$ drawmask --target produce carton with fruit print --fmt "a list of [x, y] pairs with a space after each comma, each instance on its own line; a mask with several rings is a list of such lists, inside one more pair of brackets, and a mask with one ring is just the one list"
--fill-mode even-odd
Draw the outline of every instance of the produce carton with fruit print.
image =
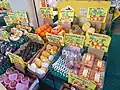
[[28, 70], [31, 74], [32, 73], [40, 78], [43, 78], [47, 72], [48, 70], [48, 68], [50, 64], [59, 50], [60, 48], [60, 46], [53, 43], [47, 42], [49, 43], [46, 43], [44, 47], [43, 46], [42, 50], [39, 50], [39, 51], [36, 55], [28, 65]]

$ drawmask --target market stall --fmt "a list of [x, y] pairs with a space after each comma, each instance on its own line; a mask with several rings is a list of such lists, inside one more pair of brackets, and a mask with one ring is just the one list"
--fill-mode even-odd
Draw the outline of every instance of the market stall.
[[[57, 89], [64, 90], [102, 90], [104, 85], [104, 81], [106, 74], [106, 70], [108, 57], [109, 47], [111, 40], [111, 25], [112, 21], [116, 19], [119, 15], [115, 17], [114, 10], [119, 10], [114, 7], [110, 8], [111, 2], [109, 1], [77, 1], [68, 0], [70, 1], [63, 0], [65, 1], [58, 0], [57, 5], [53, 5], [49, 4], [43, 0], [42, 1], [41, 6], [38, 11], [41, 18], [44, 24], [38, 27], [34, 28], [30, 26], [29, 18], [26, 12], [22, 11], [12, 12], [4, 17], [7, 26], [1, 29], [0, 34], [1, 34], [0, 39], [0, 66], [1, 70], [0, 75], [0, 82], [9, 90], [31, 90], [36, 89], [36, 86], [40, 86], [43, 81], [48, 80], [53, 80], [53, 85], [54, 90], [59, 90]], [[58, 82], [64, 85], [58, 88], [56, 84]], [[54, 22], [59, 21], [56, 23]]]

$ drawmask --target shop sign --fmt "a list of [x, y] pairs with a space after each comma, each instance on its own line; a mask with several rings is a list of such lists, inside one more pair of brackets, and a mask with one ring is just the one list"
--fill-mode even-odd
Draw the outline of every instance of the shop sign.
[[90, 33], [87, 37], [86, 35], [85, 46], [98, 49], [103, 51], [106, 52], [108, 51], [108, 49], [111, 39], [111, 37], [106, 35], [94, 33]]
[[95, 90], [96, 86], [97, 85], [93, 82], [89, 80], [87, 80], [83, 78], [81, 78], [76, 75], [72, 73], [68, 73], [68, 83], [72, 84], [72, 85], [84, 90]]
[[84, 43], [85, 39], [85, 36], [81, 35], [73, 34], [65, 34], [64, 38], [65, 44], [66, 45], [70, 46], [74, 46], [78, 47], [83, 48]]
[[9, 52], [8, 55], [10, 59], [11, 63], [18, 64], [20, 64], [24, 69], [25, 67], [25, 63], [23, 59], [17, 55]]
[[54, 19], [53, 12], [53, 7], [41, 7], [39, 11], [41, 17], [44, 18], [50, 19]]
[[0, 31], [0, 40], [10, 41], [9, 40], [9, 33], [6, 31]]
[[59, 11], [59, 21], [62, 22], [67, 22], [65, 21], [69, 22], [73, 22], [74, 16], [74, 9], [68, 6], [69, 7], [64, 8]]
[[103, 8], [94, 8], [90, 7], [92, 8], [88, 8], [87, 19], [89, 21], [98, 22], [105, 23], [107, 16], [107, 9]]
[[31, 33], [27, 33], [26, 35], [32, 40], [38, 41], [43, 44], [44, 44], [44, 41], [43, 40], [39, 35]]
[[62, 44], [60, 45], [64, 46], [64, 39], [62, 35], [56, 35], [48, 33], [46, 33], [46, 37], [48, 41], [53, 42], [57, 44]]

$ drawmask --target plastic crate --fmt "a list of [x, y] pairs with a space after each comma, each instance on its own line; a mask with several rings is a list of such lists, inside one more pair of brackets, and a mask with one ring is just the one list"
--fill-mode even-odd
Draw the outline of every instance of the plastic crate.
[[61, 47], [61, 48], [54, 58], [54, 59], [50, 65], [49, 68], [50, 73], [56, 77], [57, 77], [63, 80], [67, 81], [69, 79], [67, 78], [60, 73], [53, 70], [55, 69], [52, 68], [52, 64], [56, 62], [60, 56], [61, 56], [63, 47]]
[[0, 75], [4, 73], [5, 73], [5, 71], [13, 65], [10, 61], [9, 58], [5, 63], [0, 66]]

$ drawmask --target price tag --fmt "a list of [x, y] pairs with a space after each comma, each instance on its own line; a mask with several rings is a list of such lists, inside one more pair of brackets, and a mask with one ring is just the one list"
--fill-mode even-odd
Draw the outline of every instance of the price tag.
[[73, 84], [71, 85], [81, 88], [79, 89], [91, 90], [95, 90], [96, 86], [96, 84], [89, 80], [87, 80], [83, 78], [81, 78], [76, 75], [72, 73], [68, 73], [68, 83]]
[[27, 13], [22, 11], [18, 11], [14, 14], [16, 15], [18, 20], [22, 23], [29, 23], [27, 15]]
[[87, 13], [88, 9], [86, 8], [80, 8], [80, 15], [84, 15], [82, 16], [87, 15]]
[[9, 40], [9, 33], [6, 31], [0, 31], [0, 40], [10, 41]]
[[61, 22], [65, 22], [65, 21], [69, 22], [73, 22], [74, 16], [74, 10], [60, 10], [59, 15], [59, 21]]
[[53, 8], [51, 7], [44, 7], [40, 8], [39, 12], [41, 17], [44, 18], [50, 19], [54, 19], [53, 12]]
[[92, 48], [95, 48], [103, 51], [106, 52], [108, 51], [108, 49], [111, 39], [111, 37], [106, 35], [99, 34], [95, 33], [93, 33], [89, 34], [87, 37], [86, 35], [85, 46]]
[[108, 11], [107, 10], [109, 9], [101, 8], [90, 8], [88, 9], [87, 18], [88, 21], [98, 22], [105, 23], [107, 17], [107, 13]]
[[17, 55], [12, 53], [8, 53], [8, 55], [12, 64], [13, 62], [14, 64], [19, 63], [24, 69], [25, 67], [25, 63], [23, 59]]
[[44, 42], [40, 36], [36, 34], [30, 33], [25, 34], [32, 40], [34, 40], [38, 41], [43, 44], [44, 44]]
[[85, 39], [85, 36], [81, 35], [73, 34], [65, 34], [64, 41], [65, 41], [65, 45], [73, 46], [77, 46], [78, 47], [83, 48], [84, 43]]
[[47, 37], [48, 41], [53, 42], [57, 44], [62, 44], [60, 45], [64, 46], [64, 40], [62, 39], [64, 39], [62, 35], [55, 35], [48, 33], [46, 33], [46, 39]]

